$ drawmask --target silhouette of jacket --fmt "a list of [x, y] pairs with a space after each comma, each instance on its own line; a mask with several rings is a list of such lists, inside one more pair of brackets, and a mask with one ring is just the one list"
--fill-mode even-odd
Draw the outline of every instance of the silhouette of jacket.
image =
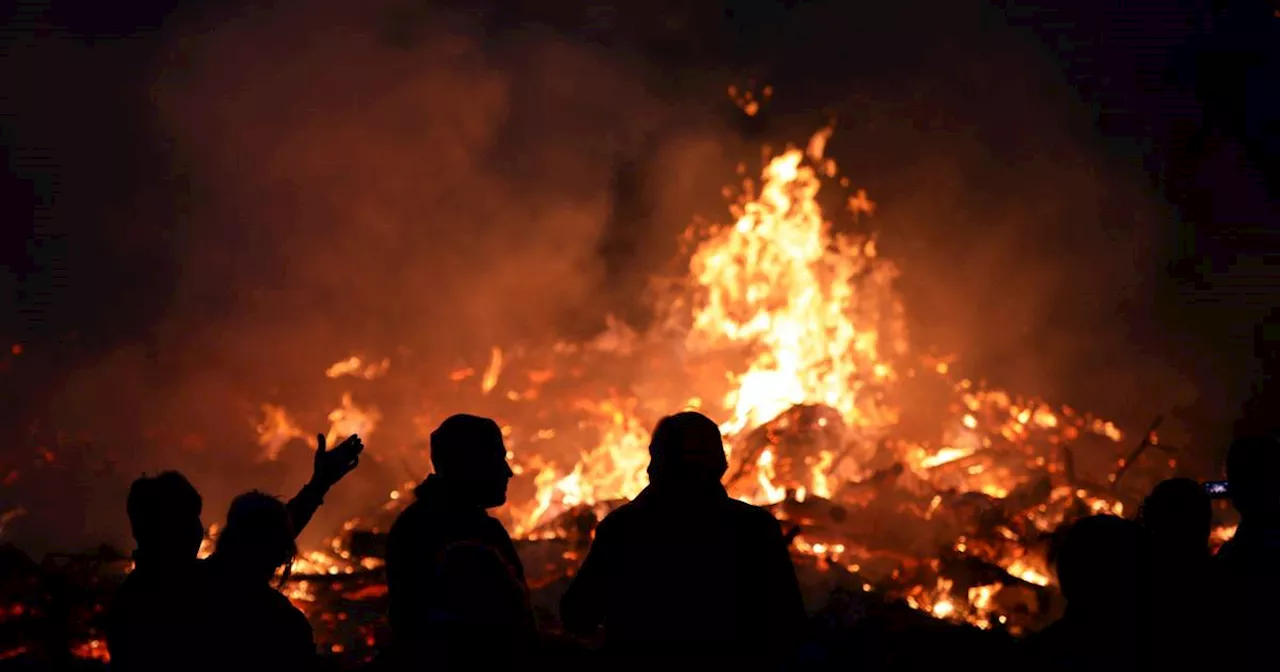
[[641, 667], [663, 662], [712, 660], [725, 669], [776, 669], [792, 652], [806, 616], [792, 561], [778, 522], [765, 510], [731, 499], [719, 482], [693, 487], [648, 487], [633, 501], [612, 512], [600, 524], [587, 557], [560, 605], [564, 624], [571, 632], [586, 634], [603, 625], [606, 651], [613, 663]]
[[1153, 555], [1148, 594], [1151, 604], [1149, 608], [1152, 643], [1152, 669], [1180, 669], [1191, 667], [1213, 666], [1218, 658], [1211, 624], [1218, 619], [1218, 601], [1212, 593], [1210, 557], [1207, 550], [1197, 556], [1188, 552], [1176, 553], [1168, 549], [1159, 549]]
[[[177, 565], [153, 562], [142, 553], [135, 553], [135, 567], [122, 584], [113, 601], [107, 617], [106, 637], [114, 671], [133, 672], [170, 672], [174, 670], [198, 670], [213, 669], [207, 655], [214, 593], [207, 561], [191, 558], [189, 562]], [[302, 531], [322, 503], [323, 490], [308, 483], [287, 505], [296, 530]]]
[[218, 563], [216, 553], [206, 564], [211, 589], [209, 607], [209, 628], [204, 635], [206, 643], [205, 654], [214, 669], [226, 671], [251, 671], [306, 672], [316, 667], [317, 659], [313, 630], [305, 615], [282, 594], [269, 584], [238, 578]]
[[159, 672], [176, 669], [212, 670], [203, 656], [208, 636], [210, 595], [207, 573], [202, 563], [193, 559], [189, 566], [151, 566], [140, 556], [135, 568], [128, 576], [116, 594], [108, 614], [106, 636], [111, 657], [111, 669], [129, 672]]
[[389, 619], [397, 658], [406, 664], [422, 661], [449, 668], [506, 665], [530, 647], [535, 629], [522, 565], [509, 535], [502, 524], [454, 490], [450, 483], [432, 474], [415, 491], [416, 500], [399, 515], [388, 536], [386, 561], [390, 604]]
[[1023, 655], [1023, 669], [1042, 670], [1046, 672], [1130, 672], [1145, 669], [1140, 649], [1143, 644], [1138, 630], [1121, 627], [1095, 628], [1089, 617], [1072, 614], [1068, 608], [1068, 615], [1024, 639], [1020, 648]]
[[1242, 523], [1234, 537], [1222, 546], [1213, 561], [1213, 570], [1219, 604], [1217, 644], [1231, 669], [1256, 669], [1273, 656], [1275, 635], [1280, 629], [1280, 617], [1273, 608], [1280, 596], [1280, 577], [1275, 573], [1280, 564], [1280, 529]]
[[1093, 515], [1061, 527], [1055, 565], [1067, 607], [1062, 618], [1043, 630], [1026, 637], [1021, 645], [1025, 669], [1066, 670], [1085, 672], [1128, 672], [1143, 669], [1148, 645], [1145, 602], [1147, 548], [1145, 533], [1137, 523], [1108, 515]]
[[1143, 502], [1139, 518], [1149, 536], [1150, 548], [1146, 598], [1150, 603], [1143, 611], [1148, 615], [1152, 646], [1149, 659], [1152, 669], [1184, 669], [1214, 666], [1217, 659], [1211, 627], [1217, 616], [1217, 602], [1211, 590], [1211, 557], [1208, 545], [1212, 522], [1212, 504], [1201, 484], [1191, 479], [1173, 478], [1159, 483]]

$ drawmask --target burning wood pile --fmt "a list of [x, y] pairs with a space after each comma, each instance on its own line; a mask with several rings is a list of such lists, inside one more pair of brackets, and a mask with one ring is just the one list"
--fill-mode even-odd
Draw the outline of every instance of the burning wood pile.
[[[451, 405], [414, 419], [426, 431], [451, 411], [463, 409], [501, 419], [515, 473], [507, 506], [497, 513], [521, 544], [537, 604], [553, 628], [558, 597], [586, 549], [596, 520], [646, 486], [648, 428], [665, 413], [693, 406], [721, 418], [731, 469], [725, 480], [731, 496], [770, 508], [788, 531], [811, 611], [823, 614], [844, 603], [846, 613], [864, 613], [874, 604], [902, 604], [914, 617], [989, 632], [1014, 634], [1040, 627], [1060, 608], [1047, 560], [1051, 533], [1060, 523], [1083, 514], [1132, 510], [1140, 495], [1118, 491], [1116, 465], [1131, 463], [1149, 446], [1160, 447], [1152, 427], [1136, 453], [1124, 458], [1125, 437], [1112, 422], [954, 376], [952, 359], [914, 355], [906, 335], [905, 310], [893, 283], [898, 271], [877, 249], [877, 237], [862, 225], [874, 206], [861, 191], [844, 200], [847, 221], [838, 225], [826, 217], [817, 197], [824, 181], [838, 179], [834, 162], [824, 156], [828, 130], [766, 162], [759, 179], [746, 178], [730, 224], [692, 229], [685, 276], [656, 284], [655, 324], [640, 333], [617, 321], [591, 342], [494, 349], [486, 366], [462, 367], [449, 376]], [[320, 635], [345, 654], [379, 640], [381, 604], [379, 530], [386, 530], [410, 486], [394, 491], [385, 509], [349, 523], [349, 534], [296, 567], [295, 602], [310, 613]], [[394, 360], [350, 356], [325, 372], [378, 398], [384, 379], [397, 376]], [[333, 435], [378, 432], [382, 414], [347, 392], [330, 417]], [[300, 430], [283, 407], [271, 406], [260, 425], [260, 442], [268, 458]], [[417, 477], [428, 469], [419, 449], [406, 470]]]

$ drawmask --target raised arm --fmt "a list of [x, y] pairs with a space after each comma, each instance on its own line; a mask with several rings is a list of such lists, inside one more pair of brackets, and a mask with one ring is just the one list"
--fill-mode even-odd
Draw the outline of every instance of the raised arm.
[[295, 536], [300, 535], [323, 502], [323, 498], [331, 488], [357, 466], [364, 447], [359, 435], [352, 435], [330, 451], [326, 446], [326, 436], [318, 433], [312, 478], [286, 505], [293, 522]]
[[293, 522], [295, 537], [300, 535], [323, 502], [323, 498], [327, 490], [313, 483], [309, 482], [292, 498], [287, 502], [286, 507]]

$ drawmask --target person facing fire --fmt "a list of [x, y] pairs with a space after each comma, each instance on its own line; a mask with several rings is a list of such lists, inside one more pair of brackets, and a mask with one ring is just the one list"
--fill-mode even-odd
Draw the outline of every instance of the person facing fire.
[[587, 557], [560, 604], [565, 629], [587, 638], [603, 630], [604, 651], [613, 665], [638, 669], [669, 662], [713, 661], [724, 669], [778, 669], [792, 656], [806, 615], [795, 572], [780, 525], [768, 511], [730, 498], [720, 481], [728, 467], [719, 427], [705, 415], [694, 412], [682, 412], [665, 418], [656, 425], [650, 445], [649, 485], [631, 502], [610, 513], [599, 525]]
[[500, 522], [485, 511], [505, 504], [508, 481], [513, 477], [500, 427], [491, 419], [461, 414], [449, 417], [430, 435], [430, 457], [434, 471], [415, 490], [415, 501], [402, 512], [392, 526], [387, 541], [386, 565], [390, 604], [389, 615], [396, 664], [403, 669], [479, 669], [483, 667], [510, 667], [518, 657], [530, 651], [536, 632], [522, 565], [510, 536]]
[[1061, 670], [1103, 670], [1128, 671], [1142, 669], [1147, 643], [1143, 610], [1145, 591], [1144, 570], [1147, 558], [1146, 534], [1138, 523], [1112, 515], [1092, 515], [1060, 527], [1052, 556], [1066, 608], [1062, 618], [1022, 642], [1028, 669]]
[[286, 505], [274, 496], [254, 491], [238, 496], [230, 506], [225, 527], [218, 538], [216, 548], [208, 562], [211, 591], [211, 627], [207, 634], [211, 645], [207, 653], [217, 668], [223, 670], [306, 671], [315, 667], [317, 661], [313, 630], [304, 615], [270, 582], [280, 572], [280, 586], [286, 582], [297, 550], [292, 522]]
[[128, 494], [127, 509], [137, 549], [134, 553], [135, 567], [121, 586], [108, 615], [106, 637], [113, 669], [152, 672], [186, 667], [193, 658], [197, 642], [190, 636], [205, 624], [207, 596], [203, 582], [196, 581], [198, 552], [205, 534], [201, 519], [202, 497], [186, 478], [177, 472], [169, 471], [153, 477], [141, 477], [133, 483]]
[[1151, 626], [1154, 646], [1151, 662], [1153, 669], [1176, 669], [1210, 663], [1201, 657], [1212, 648], [1207, 628], [1212, 604], [1209, 591], [1209, 540], [1212, 523], [1212, 503], [1202, 485], [1195, 480], [1184, 478], [1173, 478], [1160, 482], [1144, 501], [1138, 516], [1151, 542], [1149, 586]]
[[1275, 572], [1280, 563], [1280, 440], [1274, 434], [1238, 438], [1229, 448], [1226, 465], [1231, 501], [1240, 516], [1240, 524], [1233, 538], [1225, 543], [1214, 558], [1213, 567], [1218, 604], [1216, 621], [1220, 630], [1217, 635], [1224, 651], [1226, 669], [1254, 669], [1272, 656], [1274, 634], [1280, 626], [1280, 619], [1273, 605], [1280, 596], [1280, 583]]
[[[179, 472], [167, 471], [153, 477], [143, 476], [132, 483], [127, 500], [127, 511], [136, 545], [134, 556], [135, 567], [118, 590], [107, 615], [106, 637], [113, 670], [147, 672], [198, 668], [208, 660], [201, 653], [206, 647], [211, 601], [209, 573], [197, 556], [206, 531], [201, 518], [203, 501], [198, 491]], [[353, 435], [331, 450], [326, 448], [325, 436], [319, 435], [311, 479], [286, 506], [294, 532], [303, 529], [323, 501], [324, 495], [357, 465], [364, 445], [358, 436]]]

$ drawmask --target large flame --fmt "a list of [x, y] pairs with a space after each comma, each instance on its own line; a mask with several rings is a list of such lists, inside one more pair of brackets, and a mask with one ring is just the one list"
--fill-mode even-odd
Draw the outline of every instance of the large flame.
[[[817, 403], [836, 409], [851, 426], [888, 426], [897, 414], [869, 392], [894, 378], [894, 370], [883, 355], [886, 348], [901, 350], [905, 343], [902, 331], [884, 331], [901, 310], [890, 283], [896, 272], [892, 264], [877, 258], [872, 239], [834, 234], [816, 199], [822, 184], [813, 167], [802, 164], [804, 153], [794, 148], [768, 163], [758, 196], [747, 192], [735, 210], [736, 223], [717, 232], [698, 248], [690, 264], [695, 294], [692, 326], [685, 341], [692, 352], [721, 351], [744, 347], [750, 354], [745, 371], [731, 375], [731, 389], [723, 403], [732, 413], [722, 428], [729, 436], [769, 421], [796, 404]], [[829, 129], [815, 135], [808, 152], [810, 160], [820, 163]], [[824, 165], [834, 173], [834, 163]]]

